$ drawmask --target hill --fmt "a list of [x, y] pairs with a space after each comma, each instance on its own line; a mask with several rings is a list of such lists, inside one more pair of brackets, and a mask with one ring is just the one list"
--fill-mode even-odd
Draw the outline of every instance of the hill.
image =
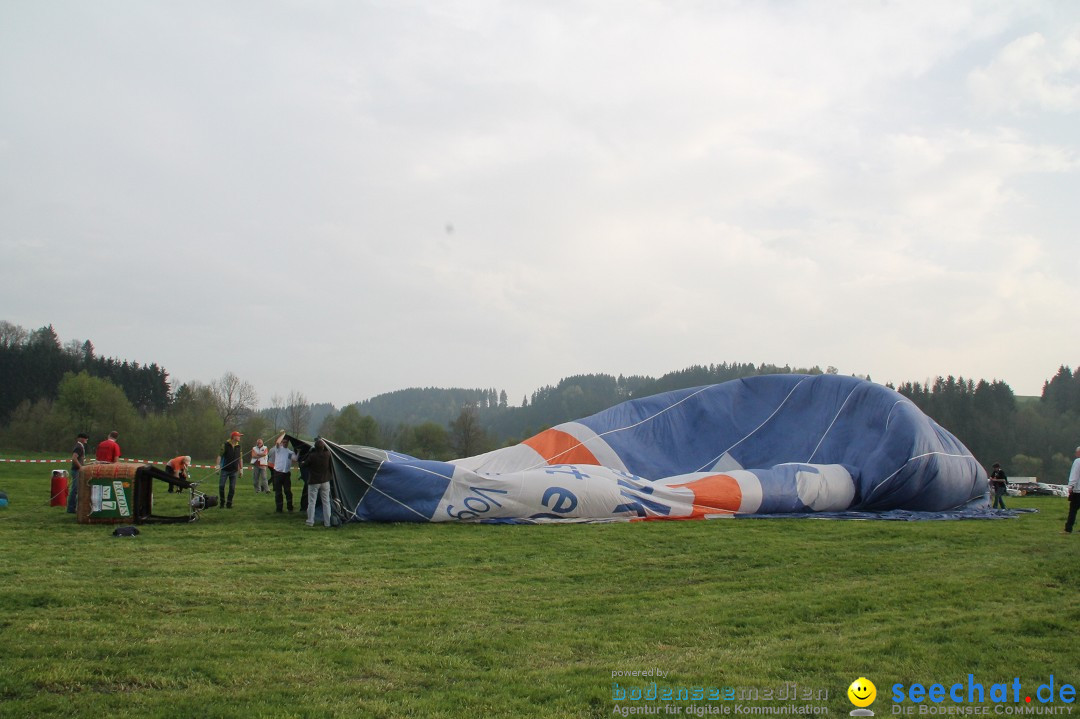
[[555, 424], [590, 415], [625, 401], [672, 390], [717, 383], [749, 376], [784, 373], [823, 374], [819, 367], [795, 369], [768, 364], [722, 363], [694, 366], [668, 373], [660, 377], [587, 374], [566, 377], [553, 386], [547, 385], [538, 389], [520, 406], [509, 406], [505, 393], [492, 389], [432, 388], [410, 388], [382, 394], [354, 405], [360, 413], [371, 417], [384, 428], [430, 422], [445, 426], [458, 417], [464, 407], [475, 407], [482, 428], [496, 444], [502, 444], [522, 439]]

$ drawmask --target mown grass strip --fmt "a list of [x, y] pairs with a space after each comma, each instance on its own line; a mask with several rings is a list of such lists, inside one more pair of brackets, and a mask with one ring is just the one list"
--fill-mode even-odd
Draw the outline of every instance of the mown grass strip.
[[[12, 499], [0, 519], [0, 715], [94, 717], [598, 717], [611, 715], [613, 670], [661, 668], [669, 685], [774, 688], [789, 682], [828, 693], [830, 713], [847, 714], [846, 687], [859, 675], [877, 682], [879, 717], [892, 683], [961, 681], [971, 673], [987, 684], [1019, 678], [1033, 687], [1055, 674], [1059, 681], [1078, 682], [1074, 628], [1080, 623], [1080, 538], [1060, 536], [1066, 501], [1052, 498], [1011, 499], [1010, 504], [1041, 510], [1014, 520], [910, 523], [772, 520], [547, 526], [471, 525], [350, 525], [340, 529], [306, 528], [299, 513], [275, 514], [272, 497], [244, 487], [233, 510], [213, 509], [195, 525], [147, 526], [136, 539], [113, 539], [110, 526], [80, 526], [60, 507], [48, 507], [50, 468], [34, 465], [1, 465], [0, 486]], [[163, 512], [182, 499], [163, 494], [157, 497]]]

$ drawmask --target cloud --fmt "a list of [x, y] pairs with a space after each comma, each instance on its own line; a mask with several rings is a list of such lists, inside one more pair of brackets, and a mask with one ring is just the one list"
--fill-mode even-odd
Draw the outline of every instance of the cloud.
[[1007, 44], [989, 64], [971, 71], [967, 80], [968, 88], [975, 102], [988, 110], [1018, 113], [1041, 110], [1059, 113], [1073, 113], [1080, 110], [1080, 26], [1075, 25], [1056, 32], [1049, 37], [1040, 32], [1029, 33]]
[[[10, 320], [30, 327], [53, 321], [64, 336], [89, 336], [103, 352], [160, 362], [182, 379], [209, 380], [230, 369], [271, 395], [303, 380], [308, 397], [344, 402], [415, 384], [505, 387], [513, 398], [573, 372], [659, 373], [693, 363], [729, 360], [819, 364], [894, 379], [984, 366], [991, 326], [1020, 327], [1053, 357], [1052, 368], [1023, 368], [1030, 386], [1067, 357], [1061, 338], [1033, 312], [1059, 317], [1050, 295], [1074, 298], [1063, 262], [1074, 241], [1078, 145], [1067, 117], [1075, 108], [1077, 23], [1060, 5], [971, 2], [636, 2], [513, 3], [464, 1], [444, 3], [337, 4], [243, 3], [166, 6], [13, 6], [0, 11], [0, 229], [16, 273], [0, 290]], [[115, 283], [84, 283], [77, 300], [35, 292], [60, 263], [69, 281], [104, 267], [133, 285], [165, 277], [183, 280], [117, 306]], [[191, 341], [145, 342], [171, 331]], [[105, 306], [124, 316], [103, 321]]]

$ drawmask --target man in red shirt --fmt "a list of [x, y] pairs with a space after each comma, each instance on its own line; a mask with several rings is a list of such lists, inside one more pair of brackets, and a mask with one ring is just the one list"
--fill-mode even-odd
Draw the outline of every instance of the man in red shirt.
[[102, 441], [97, 447], [96, 452], [96, 457], [97, 461], [102, 462], [114, 463], [121, 457], [121, 449], [117, 441], [118, 435], [118, 431], [112, 431], [106, 440]]

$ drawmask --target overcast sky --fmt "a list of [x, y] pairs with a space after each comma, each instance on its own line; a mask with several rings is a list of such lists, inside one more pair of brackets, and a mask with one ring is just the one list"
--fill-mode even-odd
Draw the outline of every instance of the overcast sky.
[[263, 405], [294, 390], [339, 406], [405, 387], [496, 387], [517, 404], [526, 393], [575, 373], [660, 374], [692, 365], [728, 361], [835, 367], [885, 383], [951, 374], [1007, 381], [1018, 394], [1036, 394], [1061, 364], [1080, 364], [1080, 2], [626, 0], [295, 2], [68, 2], [0, 0], [0, 318], [31, 329], [52, 323], [63, 341], [92, 339], [98, 354], [163, 365], [175, 382], [209, 382], [229, 370], [256, 386]]

